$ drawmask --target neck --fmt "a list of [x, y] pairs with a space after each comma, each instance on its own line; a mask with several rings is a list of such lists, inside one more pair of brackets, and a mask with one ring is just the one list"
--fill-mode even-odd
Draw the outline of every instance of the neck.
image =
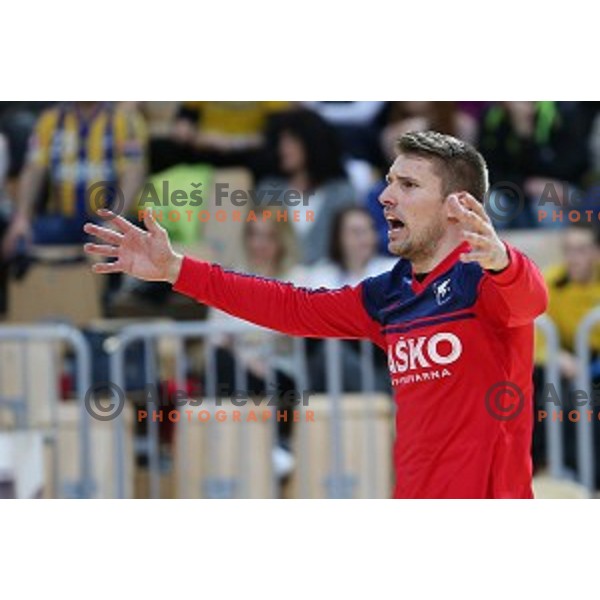
[[438, 265], [454, 250], [462, 243], [462, 238], [457, 235], [449, 235], [441, 240], [434, 249], [430, 252], [411, 260], [414, 273], [429, 273]]

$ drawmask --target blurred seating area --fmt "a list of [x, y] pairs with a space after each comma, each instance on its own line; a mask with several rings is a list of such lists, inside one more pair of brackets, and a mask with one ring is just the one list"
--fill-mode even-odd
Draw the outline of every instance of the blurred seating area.
[[[387, 253], [387, 229], [378, 200], [388, 168], [394, 157], [394, 140], [407, 131], [434, 129], [475, 144], [487, 160], [494, 192], [485, 202], [502, 237], [530, 256], [547, 275], [552, 288], [550, 315], [560, 328], [561, 376], [567, 386], [575, 381], [577, 368], [573, 337], [581, 318], [600, 303], [599, 239], [596, 232], [600, 213], [600, 102], [181, 102], [96, 102], [0, 103], [0, 325], [67, 324], [81, 330], [92, 350], [92, 382], [108, 381], [107, 344], [125, 325], [201, 321], [224, 331], [238, 320], [173, 293], [169, 284], [135, 281], [119, 274], [101, 278], [93, 275], [81, 245], [88, 240], [81, 226], [88, 220], [98, 220], [96, 209], [109, 206], [142, 228], [142, 211], [152, 210], [167, 229], [174, 246], [185, 252], [241, 271], [312, 287], [340, 287], [389, 270], [396, 260]], [[235, 337], [224, 333], [212, 337], [215, 381], [233, 391], [240, 373], [252, 394], [266, 394], [272, 375], [280, 394], [301, 389], [291, 340], [251, 330]], [[57, 433], [59, 425], [73, 432], [78, 422], [74, 401], [77, 389], [73, 353], [65, 346], [11, 345], [0, 340], [0, 396], [13, 397], [23, 393], [21, 378], [38, 378], [47, 368], [53, 380], [45, 391], [28, 391], [29, 397], [50, 396], [44, 410], [60, 409], [60, 414], [44, 417], [55, 429], [42, 427], [44, 444]], [[157, 424], [158, 450], [153, 459], [146, 444], [149, 423], [139, 423], [134, 415], [146, 405], [133, 383], [127, 391], [127, 497], [149, 495], [151, 458], [161, 473], [161, 496], [197, 497], [201, 484], [183, 488], [182, 480], [201, 481], [207, 465], [181, 460], [181, 438], [169, 421]], [[266, 458], [264, 471], [252, 476], [255, 497], [323, 494], [319, 475], [307, 468], [305, 481], [300, 481], [299, 428], [283, 425], [267, 431], [258, 427], [248, 433]], [[368, 438], [343, 451], [356, 472], [370, 472], [356, 452], [356, 447], [388, 459], [393, 419], [386, 359], [379, 349], [372, 348], [373, 394], [377, 394], [376, 414], [370, 416], [382, 445], [367, 451]], [[351, 440], [360, 438], [361, 393], [365, 390], [362, 346], [346, 341], [340, 345], [340, 381], [347, 401], [343, 421]], [[185, 341], [185, 381], [205, 393], [207, 386], [207, 343], [197, 339]], [[305, 350], [306, 367], [314, 393], [327, 394], [327, 348], [322, 340], [308, 340]], [[171, 386], [177, 377], [174, 350], [162, 339], [155, 381]], [[148, 349], [139, 344], [126, 355], [132, 378], [143, 380]], [[110, 425], [94, 422], [94, 455], [112, 446]], [[323, 422], [313, 432], [312, 451], [323, 446], [331, 416], [316, 400]], [[536, 427], [535, 467], [543, 474], [546, 464], [543, 431]], [[107, 474], [100, 495], [113, 496], [114, 463], [107, 459], [99, 467]], [[391, 466], [383, 459], [377, 494], [386, 497]], [[568, 467], [577, 468], [572, 431], [565, 433]], [[0, 430], [16, 427], [5, 405], [0, 404]], [[77, 454], [75, 433], [54, 454]], [[540, 387], [547, 358], [540, 349], [535, 383]], [[187, 442], [199, 450], [211, 442], [190, 431]], [[597, 368], [600, 341], [592, 336], [592, 368]], [[271, 469], [281, 469], [280, 488], [273, 493]], [[243, 451], [232, 447], [231, 465], [242, 459]], [[577, 320], [561, 318], [576, 311]], [[44, 456], [40, 466], [56, 460]]]
[[[378, 200], [387, 168], [394, 156], [394, 140], [407, 130], [436, 129], [476, 144], [488, 161], [491, 185], [500, 186], [487, 205], [496, 226], [543, 267], [558, 259], [557, 235], [576, 218], [599, 221], [595, 192], [600, 176], [600, 107], [592, 102], [230, 102], [48, 103], [0, 103], [0, 236], [3, 245], [0, 266], [0, 315], [8, 315], [9, 282], [21, 281], [33, 265], [47, 264], [45, 246], [80, 247], [86, 239], [81, 224], [96, 217], [96, 208], [110, 206], [139, 224], [140, 210], [155, 210], [174, 242], [196, 254], [235, 268], [246, 267], [242, 236], [244, 222], [256, 208], [284, 209], [291, 223], [289, 234], [295, 238], [295, 255], [287, 258], [287, 269], [296, 268], [295, 275], [331, 268], [336, 215], [351, 207], [364, 208], [371, 216], [377, 243], [373, 250], [369, 236], [363, 238], [363, 254], [353, 268], [337, 265], [352, 280], [365, 273], [372, 274], [376, 261], [387, 257], [387, 229]], [[174, 318], [191, 316], [178, 304], [169, 314], [168, 304], [176, 301], [165, 286], [138, 284], [114, 275], [101, 285], [99, 311], [103, 317], [124, 317], [172, 314]], [[507, 182], [519, 189], [519, 198], [505, 186]]]

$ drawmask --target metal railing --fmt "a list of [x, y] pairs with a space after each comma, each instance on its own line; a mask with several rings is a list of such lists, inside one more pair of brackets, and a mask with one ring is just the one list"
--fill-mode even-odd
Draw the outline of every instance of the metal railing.
[[[79, 446], [80, 450], [79, 479], [73, 482], [62, 482], [60, 471], [60, 461], [56, 459], [58, 453], [55, 445], [53, 468], [53, 487], [62, 497], [91, 498], [95, 489], [91, 449], [91, 418], [85, 407], [86, 394], [90, 387], [90, 372], [91, 363], [89, 347], [82, 333], [76, 328], [62, 324], [52, 324], [50, 325], [26, 325], [22, 326], [12, 325], [0, 326], [0, 343], [17, 342], [23, 345], [21, 349], [21, 358], [24, 357], [25, 345], [36, 342], [52, 343], [61, 342], [68, 344], [75, 353], [76, 363], [76, 391], [79, 413]], [[28, 368], [23, 360], [23, 373], [22, 390], [18, 397], [0, 397], [0, 406], [13, 412], [15, 416], [16, 429], [28, 429], [31, 418], [28, 403], [31, 382], [30, 377], [35, 377], [35, 368]], [[54, 377], [53, 381], [48, 381], [48, 390], [56, 387], [58, 373], [53, 373]], [[54, 417], [53, 427], [55, 431], [58, 425], [56, 421], [56, 410], [51, 410]], [[3, 377], [2, 366], [0, 364], [0, 377]], [[50, 439], [52, 443], [56, 444], [56, 439]], [[55, 397], [54, 402], [59, 400]]]
[[[272, 358], [276, 355], [275, 343], [277, 334], [248, 323], [178, 322], [132, 324], [121, 329], [106, 346], [110, 360], [110, 382], [126, 391], [126, 350], [134, 342], [143, 342], [147, 383], [157, 382], [159, 369], [158, 342], [165, 338], [175, 341], [175, 382], [177, 390], [185, 390], [190, 361], [184, 348], [187, 341], [203, 340], [205, 383], [202, 394], [208, 400], [207, 411], [216, 409], [211, 400], [217, 399], [216, 336], [226, 334], [235, 339], [252, 331], [260, 331], [268, 348], [265, 385], [274, 389], [275, 378]], [[86, 395], [91, 385], [91, 358], [88, 343], [79, 329], [61, 324], [19, 326], [0, 326], [0, 343], [64, 342], [74, 351], [76, 362], [76, 391], [79, 413], [78, 433], [80, 453], [78, 480], [67, 484], [61, 481], [59, 464], [52, 472], [62, 496], [92, 498], [96, 487], [91, 450], [91, 417], [85, 406]], [[324, 340], [326, 365], [326, 393], [329, 404], [329, 452], [331, 459], [328, 475], [320, 482], [323, 496], [333, 498], [355, 497], [358, 477], [348, 468], [344, 446], [343, 413], [344, 389], [343, 385], [342, 340]], [[186, 478], [186, 464], [192, 457], [182, 452], [178, 486], [185, 494], [217, 498], [230, 497], [247, 497], [251, 483], [248, 479], [250, 461], [260, 459], [271, 465], [271, 456], [256, 457], [250, 446], [248, 428], [239, 423], [239, 474], [233, 478], [222, 478], [220, 465], [221, 431], [212, 418], [206, 425], [211, 466], [201, 490], [192, 490]], [[576, 427], [577, 478], [591, 496], [596, 492], [595, 474], [596, 464], [593, 419], [579, 418]], [[362, 481], [374, 498], [379, 485], [378, 453], [375, 426], [375, 407], [366, 402], [361, 424], [365, 442], [364, 451], [367, 467]], [[538, 318], [534, 324], [544, 333], [547, 349], [544, 380], [556, 390], [562, 390], [559, 365], [560, 343], [556, 326], [547, 315]], [[564, 464], [563, 427], [559, 419], [546, 418], [546, 449], [550, 474], [555, 479], [569, 478], [569, 473]], [[125, 498], [128, 485], [126, 463], [126, 420], [122, 412], [113, 423], [114, 443], [114, 491], [117, 498]], [[161, 463], [158, 422], [148, 418], [146, 436], [150, 498], [160, 498]], [[301, 420], [296, 426], [297, 452], [304, 456], [297, 466], [296, 476], [299, 497], [310, 497], [311, 462], [309, 448], [310, 439], [308, 425]], [[589, 342], [592, 329], [600, 323], [600, 307], [586, 315], [579, 326], [576, 338], [576, 354], [581, 365], [589, 365], [591, 357]], [[296, 388], [305, 391], [310, 389], [306, 340], [293, 337], [291, 350]], [[360, 341], [361, 392], [365, 395], [376, 393], [373, 345], [366, 341]], [[27, 403], [29, 380], [24, 377], [22, 394], [18, 398], [0, 397], [0, 407], [13, 411], [17, 428], [27, 428], [29, 415]], [[579, 390], [592, 399], [592, 378], [589, 368], [581, 368], [576, 381]], [[241, 359], [233, 352], [235, 363], [235, 385], [238, 390], [247, 389], [247, 374]], [[177, 429], [184, 449], [187, 443], [188, 428], [182, 427]], [[270, 495], [275, 498], [278, 481], [272, 473]], [[277, 423], [273, 420], [272, 436], [275, 441]], [[148, 415], [152, 409], [148, 397], [146, 407]]]
[[[545, 379], [546, 385], [552, 386], [554, 390], [561, 390], [561, 384], [558, 360], [560, 349], [560, 343], [558, 331], [553, 321], [545, 314], [536, 319], [535, 324], [544, 334], [547, 352], [545, 368]], [[557, 480], [565, 477], [564, 464], [564, 453], [561, 423], [553, 418], [546, 418], [545, 423], [546, 434], [545, 443], [550, 475]], [[534, 419], [538, 418], [537, 411], [534, 410]]]
[[[580, 366], [577, 381], [578, 390], [584, 393], [589, 400], [593, 411], [594, 407], [592, 388], [592, 378], [589, 366], [591, 362], [591, 349], [589, 343], [590, 336], [592, 329], [600, 323], [600, 307], [589, 312], [579, 324], [576, 336], [575, 347]], [[594, 495], [596, 487], [595, 475], [596, 463], [593, 418], [589, 420], [580, 416], [577, 425], [577, 460], [580, 482], [586, 489], [590, 497]]]
[[[252, 331], [260, 331], [268, 348], [267, 356], [275, 357], [275, 339], [278, 334], [245, 322], [218, 323], [204, 322], [162, 322], [127, 326], [110, 340], [110, 382], [124, 390], [125, 353], [131, 343], [143, 341], [146, 351], [146, 379], [150, 384], [157, 379], [158, 367], [156, 344], [161, 337], [176, 340], [175, 363], [175, 385], [178, 390], [185, 390], [188, 363], [184, 347], [185, 341], [204, 339], [205, 384], [203, 394], [209, 401], [217, 396], [214, 336], [225, 334], [234, 338]], [[341, 340], [326, 340], [327, 378], [327, 394], [331, 404], [330, 433], [331, 470], [322, 483], [325, 497], [337, 498], [352, 497], [356, 481], [347, 473], [343, 455], [342, 408], [343, 396], [341, 346]], [[240, 474], [232, 481], [219, 476], [220, 445], [218, 425], [211, 419], [206, 423], [212, 472], [204, 483], [203, 494], [207, 497], [247, 497], [249, 487], [247, 479], [248, 461], [256, 459], [248, 445], [247, 428], [240, 422]], [[149, 418], [147, 425], [147, 443], [150, 498], [160, 497], [159, 424]], [[366, 440], [368, 488], [374, 493], [377, 485], [376, 444], [374, 429], [374, 416], [367, 404], [363, 433]], [[306, 341], [300, 338], [292, 338], [293, 371], [297, 390], [307, 391], [310, 386], [306, 357]], [[362, 393], [368, 394], [375, 391], [375, 374], [373, 362], [373, 348], [369, 342], [362, 341], [361, 348]], [[297, 468], [298, 488], [300, 497], [310, 497], [308, 480], [310, 471], [307, 451], [305, 460], [300, 461]], [[125, 471], [121, 459], [115, 463], [115, 488], [119, 497], [125, 493]], [[238, 390], [247, 389], [242, 361], [234, 351], [235, 367], [235, 385]], [[307, 424], [301, 421], [297, 425], [298, 453], [303, 452], [309, 444]], [[121, 415], [117, 420], [115, 443], [120, 456], [125, 444], [125, 426]], [[179, 489], [186, 490], [190, 482], [181, 479], [187, 471], [186, 464], [190, 458], [185, 450], [181, 457]], [[266, 389], [274, 388], [274, 372], [272, 360], [267, 360]], [[181, 438], [182, 447], [187, 448], [188, 427], [179, 427], [177, 433]], [[276, 477], [272, 473], [270, 497], [275, 497], [277, 485]], [[276, 437], [276, 423], [274, 419], [272, 436]], [[151, 406], [146, 403], [147, 414], [151, 415]], [[271, 463], [271, 456], [262, 458]]]

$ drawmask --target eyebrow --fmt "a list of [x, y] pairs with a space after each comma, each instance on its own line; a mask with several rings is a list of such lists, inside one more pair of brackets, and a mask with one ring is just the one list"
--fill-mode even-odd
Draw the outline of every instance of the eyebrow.
[[416, 183], [419, 183], [418, 179], [412, 178], [414, 177], [403, 176], [396, 174], [391, 173], [393, 172], [388, 172], [385, 177], [386, 181], [388, 182], [393, 179], [401, 181]]

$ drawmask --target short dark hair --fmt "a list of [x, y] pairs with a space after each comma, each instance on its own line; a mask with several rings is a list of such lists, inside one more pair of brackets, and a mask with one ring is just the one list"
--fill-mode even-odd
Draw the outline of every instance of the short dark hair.
[[401, 136], [397, 143], [397, 148], [400, 154], [407, 155], [413, 155], [432, 160], [438, 167], [438, 173], [442, 179], [445, 195], [459, 191], [466, 191], [482, 203], [488, 190], [489, 185], [487, 165], [482, 155], [470, 144], [451, 136], [434, 131], [424, 131], [422, 132], [410, 132]]
[[346, 178], [346, 174], [343, 160], [343, 149], [336, 129], [317, 114], [305, 109], [299, 109], [288, 112], [281, 113], [272, 117], [270, 129], [268, 135], [270, 142], [274, 147], [272, 151], [277, 156], [276, 147], [280, 137], [286, 131], [301, 142], [306, 156], [306, 167], [311, 187], [316, 188], [333, 179]]

